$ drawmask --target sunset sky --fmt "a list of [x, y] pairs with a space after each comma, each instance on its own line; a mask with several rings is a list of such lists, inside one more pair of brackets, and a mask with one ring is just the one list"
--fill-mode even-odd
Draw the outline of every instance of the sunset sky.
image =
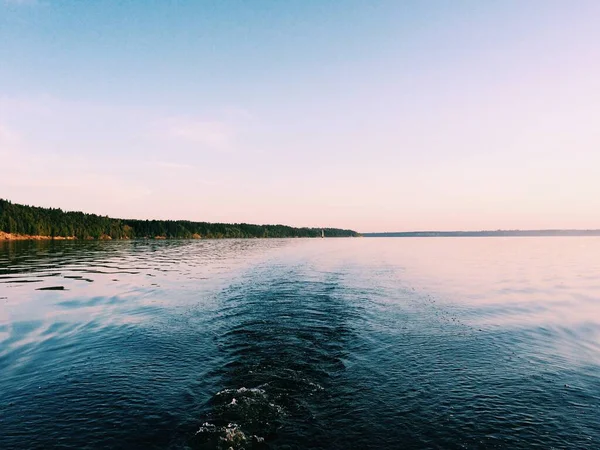
[[112, 1], [0, 0], [0, 196], [15, 202], [129, 218], [159, 218], [343, 227], [363, 231], [600, 228], [600, 1], [314, 1]]

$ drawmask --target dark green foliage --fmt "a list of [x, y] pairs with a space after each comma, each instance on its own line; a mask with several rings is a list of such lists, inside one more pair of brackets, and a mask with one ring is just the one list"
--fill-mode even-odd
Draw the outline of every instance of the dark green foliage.
[[[296, 237], [319, 237], [322, 229], [310, 228], [296, 228], [280, 225], [231, 224], [184, 221], [129, 220], [117, 219], [79, 212], [65, 212], [60, 209], [34, 207], [16, 204], [0, 199], [0, 231], [19, 234], [48, 236], [75, 237], [79, 239], [97, 239], [109, 237], [113, 239], [134, 238], [190, 238], [199, 236], [203, 238], [271, 238]], [[330, 228], [324, 228], [325, 237], [345, 237], [358, 235], [355, 231]]]

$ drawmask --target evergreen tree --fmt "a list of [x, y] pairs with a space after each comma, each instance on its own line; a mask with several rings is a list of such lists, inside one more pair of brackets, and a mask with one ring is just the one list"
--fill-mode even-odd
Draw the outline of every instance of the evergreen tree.
[[[116, 219], [80, 212], [65, 212], [60, 209], [34, 207], [16, 204], [0, 198], [0, 230], [8, 233], [59, 237], [74, 237], [80, 239], [99, 239], [108, 236], [113, 239], [134, 238], [153, 238], [157, 237], [174, 238], [191, 238], [195, 236], [206, 238], [256, 238], [321, 237], [321, 228], [297, 228], [281, 225], [229, 224], [185, 221], [128, 220]], [[324, 228], [325, 237], [336, 237], [359, 236], [356, 232], [349, 230]]]

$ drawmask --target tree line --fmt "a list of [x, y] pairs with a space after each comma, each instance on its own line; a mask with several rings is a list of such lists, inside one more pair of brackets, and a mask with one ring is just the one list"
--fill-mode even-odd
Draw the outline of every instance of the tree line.
[[117, 219], [80, 212], [68, 212], [55, 208], [45, 208], [16, 204], [0, 198], [0, 230], [7, 233], [34, 236], [71, 237], [82, 239], [184, 238], [276, 238], [299, 237], [320, 237], [323, 229], [325, 237], [342, 237], [359, 236], [355, 231], [335, 228], [298, 228], [282, 225], [258, 225], [242, 223], [231, 224], [187, 221], [183, 220], [137, 220]]

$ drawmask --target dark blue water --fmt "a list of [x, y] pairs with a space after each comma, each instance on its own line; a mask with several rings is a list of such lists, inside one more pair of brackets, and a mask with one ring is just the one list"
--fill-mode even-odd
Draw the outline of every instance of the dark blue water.
[[288, 449], [505, 448], [600, 448], [600, 238], [367, 239], [86, 242], [14, 242], [0, 245], [0, 449], [92, 448]]

